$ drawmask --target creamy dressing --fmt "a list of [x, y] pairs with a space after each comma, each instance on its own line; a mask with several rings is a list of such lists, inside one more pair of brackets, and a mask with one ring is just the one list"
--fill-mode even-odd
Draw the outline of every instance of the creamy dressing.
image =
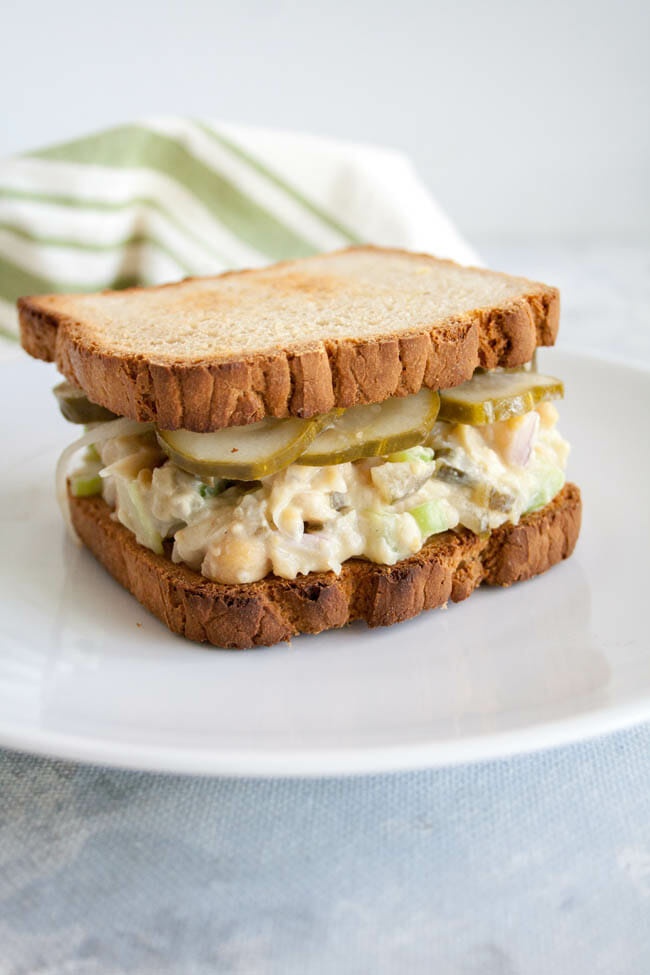
[[235, 484], [212, 497], [215, 487], [175, 466], [159, 449], [152, 434], [141, 437], [117, 437], [98, 446], [102, 462], [103, 497], [115, 511], [115, 517], [134, 533], [139, 543], [161, 552], [163, 538], [173, 539], [172, 560], [186, 564], [217, 582], [238, 584], [259, 580], [271, 572], [288, 579], [314, 571], [340, 571], [342, 563], [353, 556], [391, 565], [420, 550], [430, 535], [462, 525], [475, 532], [491, 530], [508, 520], [516, 524], [524, 512], [547, 503], [562, 487], [569, 446], [556, 430], [557, 409], [546, 402], [527, 415], [497, 424], [475, 427], [464, 424], [437, 423], [426, 442], [429, 449], [414, 448], [394, 456], [321, 467], [294, 465], [251, 485]]

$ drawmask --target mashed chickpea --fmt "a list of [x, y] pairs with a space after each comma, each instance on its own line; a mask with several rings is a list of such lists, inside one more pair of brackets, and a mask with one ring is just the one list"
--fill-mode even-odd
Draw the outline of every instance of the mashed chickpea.
[[217, 582], [234, 584], [251, 582], [261, 579], [271, 571], [271, 563], [264, 540], [259, 537], [239, 537], [230, 532], [222, 536], [218, 543], [208, 548], [202, 567], [203, 574]]
[[259, 581], [271, 572], [289, 580], [315, 571], [340, 571], [344, 562], [357, 556], [382, 564], [394, 564], [420, 550], [431, 534], [462, 526], [476, 532], [490, 531], [507, 521], [516, 524], [523, 514], [549, 502], [562, 487], [569, 446], [556, 429], [557, 410], [548, 402], [534, 410], [500, 423], [473, 426], [438, 421], [427, 439], [428, 446], [414, 447], [390, 456], [317, 467], [294, 464], [254, 484], [223, 484], [217, 491], [163, 458], [157, 446], [135, 437], [108, 440], [102, 448], [104, 498], [115, 507], [115, 516], [133, 532], [140, 543], [156, 551], [162, 550], [162, 539], [173, 538], [172, 560], [185, 564], [217, 582], [236, 585]]

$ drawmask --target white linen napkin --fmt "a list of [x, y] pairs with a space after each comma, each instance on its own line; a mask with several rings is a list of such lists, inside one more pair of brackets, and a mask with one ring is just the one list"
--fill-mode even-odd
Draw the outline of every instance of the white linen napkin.
[[228, 269], [259, 265], [363, 242], [424, 251], [466, 263], [479, 263], [476, 255], [448, 220], [405, 156], [394, 150], [290, 132], [174, 117], [155, 117], [0, 161], [0, 356], [18, 352], [15, 301], [20, 295], [56, 292], [93, 291], [135, 284], [155, 284]]

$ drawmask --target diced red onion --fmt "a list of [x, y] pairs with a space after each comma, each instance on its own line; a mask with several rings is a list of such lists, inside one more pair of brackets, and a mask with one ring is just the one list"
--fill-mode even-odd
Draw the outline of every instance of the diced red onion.
[[506, 450], [506, 459], [509, 464], [523, 467], [528, 463], [539, 426], [540, 418], [536, 410], [532, 410], [523, 417], [521, 422], [517, 427]]

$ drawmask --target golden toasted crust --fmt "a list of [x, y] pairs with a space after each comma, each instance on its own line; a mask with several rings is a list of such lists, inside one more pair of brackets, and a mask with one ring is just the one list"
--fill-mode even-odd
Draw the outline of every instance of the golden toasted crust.
[[[343, 335], [334, 327], [330, 337], [312, 341], [309, 296], [304, 297], [304, 340], [256, 352], [233, 352], [219, 345], [209, 357], [186, 361], [138, 353], [136, 332], [131, 351], [117, 351], [96, 339], [84, 319], [75, 296], [53, 295], [21, 298], [18, 303], [22, 345], [34, 357], [54, 362], [67, 379], [84, 389], [90, 399], [127, 418], [154, 422], [163, 429], [184, 428], [201, 432], [254, 422], [265, 417], [308, 416], [361, 403], [381, 402], [391, 396], [405, 396], [423, 388], [446, 388], [468, 380], [476, 367], [517, 366], [530, 360], [537, 346], [554, 344], [559, 324], [559, 293], [555, 288], [480, 269], [461, 269], [467, 277], [482, 276], [501, 285], [510, 296], [491, 306], [475, 308], [458, 315], [435, 316], [435, 297], [429, 312], [405, 329], [390, 330], [388, 311], [386, 330], [366, 338]], [[248, 282], [260, 282], [259, 270], [226, 273], [213, 279], [192, 279], [202, 295], [187, 298], [189, 318], [206, 314], [205, 282], [212, 281], [214, 295], [236, 283], [239, 293], [246, 290]], [[370, 257], [379, 262], [408, 258], [431, 267], [460, 270], [454, 263], [404, 251], [365, 247], [325, 256], [339, 261], [349, 253], [352, 261]], [[293, 299], [308, 289], [298, 273], [287, 272], [288, 261], [265, 270], [264, 287], [272, 287], [275, 273]], [[152, 294], [167, 302], [189, 284], [184, 282], [147, 289], [127, 289], [120, 296]], [[346, 296], [339, 283], [336, 300]], [[294, 265], [309, 268], [309, 258]], [[320, 278], [303, 276], [311, 285]], [[145, 327], [150, 323], [138, 321], [133, 326]], [[116, 293], [106, 292], [111, 301]]]
[[371, 627], [388, 625], [411, 618], [420, 612], [465, 599], [481, 583], [507, 586], [541, 573], [571, 554], [578, 538], [581, 518], [580, 491], [569, 483], [547, 507], [524, 517], [518, 525], [505, 524], [488, 536], [478, 536], [466, 530], [435, 535], [419, 553], [393, 566], [383, 566], [353, 558], [344, 564], [339, 576], [331, 572], [313, 573], [292, 581], [270, 576], [255, 584], [225, 585], [206, 580], [202, 575], [138, 545], [133, 534], [111, 517], [110, 509], [101, 498], [70, 499], [73, 524], [83, 541], [112, 575], [171, 630], [193, 640], [227, 648], [243, 648], [285, 641], [299, 633], [318, 633], [362, 618]]

